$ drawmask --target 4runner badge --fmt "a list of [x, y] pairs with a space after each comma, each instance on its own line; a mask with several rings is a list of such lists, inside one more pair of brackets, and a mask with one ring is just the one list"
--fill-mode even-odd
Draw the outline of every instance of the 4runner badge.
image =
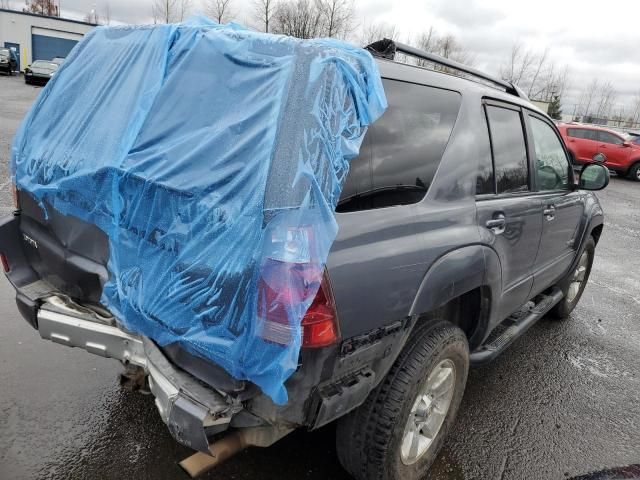
[[26, 242], [31, 245], [35, 248], [37, 249], [38, 248], [38, 244], [37, 243], [34, 239], [27, 235], [23, 233], [23, 237]]

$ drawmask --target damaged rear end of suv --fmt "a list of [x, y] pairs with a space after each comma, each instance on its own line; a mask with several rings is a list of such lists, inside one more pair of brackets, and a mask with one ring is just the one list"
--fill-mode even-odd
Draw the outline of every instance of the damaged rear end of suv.
[[[593, 192], [608, 185], [608, 171], [599, 164], [589, 165], [576, 177], [555, 124], [512, 85], [459, 64], [386, 39], [363, 50], [335, 40], [294, 40], [196, 19], [179, 25], [98, 28], [77, 46], [33, 106], [13, 144], [12, 169], [16, 186], [16, 212], [0, 222], [0, 259], [16, 293], [17, 308], [44, 339], [123, 362], [122, 385], [151, 391], [161, 417], [177, 441], [199, 451], [181, 464], [194, 477], [248, 446], [268, 446], [296, 428], [315, 429], [337, 420], [337, 455], [347, 471], [357, 479], [417, 479], [425, 477], [456, 417], [470, 367], [491, 361], [545, 315], [566, 319], [577, 304], [586, 285], [603, 224], [603, 212]], [[91, 74], [97, 67], [113, 72], [105, 79]], [[415, 59], [412, 66], [396, 61], [396, 53]], [[439, 72], [421, 67], [432, 63], [442, 66]]]
[[[183, 24], [154, 27], [98, 28], [80, 43], [36, 101], [17, 134], [11, 150], [16, 212], [0, 224], [0, 251], [5, 273], [14, 287], [19, 311], [44, 339], [118, 360], [125, 366], [121, 381], [124, 387], [151, 391], [160, 414], [176, 441], [206, 454], [208, 467], [235, 449], [250, 445], [268, 446], [297, 427], [314, 425], [321, 402], [313, 393], [329, 375], [339, 347], [340, 333], [333, 294], [325, 265], [337, 228], [334, 212], [350, 159], [356, 156], [368, 124], [381, 115], [386, 105], [376, 63], [368, 52], [331, 39], [306, 41], [261, 34], [196, 18]], [[117, 73], [126, 57], [127, 75]], [[96, 68], [111, 72], [105, 76], [94, 75]], [[185, 467], [192, 473], [201, 468], [187, 463]]]

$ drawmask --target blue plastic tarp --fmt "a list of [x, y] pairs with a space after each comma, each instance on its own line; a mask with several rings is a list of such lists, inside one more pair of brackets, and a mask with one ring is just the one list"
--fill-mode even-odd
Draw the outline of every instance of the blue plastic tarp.
[[162, 346], [177, 342], [190, 353], [215, 362], [236, 378], [254, 382], [278, 404], [288, 401], [284, 382], [296, 370], [301, 342], [300, 322], [319, 288], [322, 272], [338, 227], [333, 214], [352, 158], [356, 157], [367, 126], [382, 114], [387, 105], [376, 64], [366, 51], [332, 39], [301, 40], [249, 31], [235, 25], [219, 25], [199, 17], [178, 25], [96, 28], [79, 43], [33, 105], [12, 143], [12, 171], [17, 187], [30, 193], [43, 206], [97, 225], [109, 238], [108, 282], [104, 286], [101, 302], [129, 329], [152, 338]]

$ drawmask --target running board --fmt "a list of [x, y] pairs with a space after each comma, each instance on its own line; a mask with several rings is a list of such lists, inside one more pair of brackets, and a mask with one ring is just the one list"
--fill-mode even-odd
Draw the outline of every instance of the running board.
[[547, 313], [563, 298], [564, 294], [559, 288], [553, 287], [548, 294], [542, 294], [536, 297], [537, 303], [530, 302], [520, 311], [509, 317], [500, 325], [495, 330], [489, 337], [488, 341], [477, 350], [471, 353], [470, 358], [470, 364], [473, 366], [481, 366], [493, 360]]

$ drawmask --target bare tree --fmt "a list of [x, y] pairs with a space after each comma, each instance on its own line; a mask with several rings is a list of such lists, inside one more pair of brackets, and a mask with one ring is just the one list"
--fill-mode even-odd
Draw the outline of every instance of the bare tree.
[[49, 16], [54, 16], [59, 17], [59, 9], [53, 0], [25, 0], [25, 6], [22, 11], [26, 12]]
[[270, 30], [270, 25], [277, 8], [276, 0], [254, 0], [254, 15], [260, 24], [260, 29], [263, 29], [267, 34]]
[[179, 2], [179, 6], [180, 22], [184, 21], [185, 17], [190, 13], [192, 5], [192, 0], [180, 0]]
[[537, 67], [533, 76], [528, 90], [527, 95], [531, 98], [538, 79], [545, 66], [548, 56], [549, 48], [547, 47], [539, 58], [537, 62]]
[[552, 102], [556, 97], [561, 98], [570, 80], [570, 73], [567, 65], [561, 70], [550, 57], [549, 47], [539, 53], [528, 48], [520, 42], [514, 42], [506, 63], [502, 65], [500, 73], [504, 79], [520, 87], [532, 99], [548, 102]]
[[417, 47], [428, 52], [432, 52], [437, 37], [434, 28], [430, 27], [428, 31], [420, 34], [417, 38], [416, 43]]
[[84, 20], [85, 22], [90, 23], [97, 25], [99, 25], [101, 21], [101, 19], [95, 8], [92, 8], [90, 12], [85, 15]]
[[475, 58], [469, 51], [465, 49], [453, 35], [449, 34], [442, 37], [436, 38], [434, 44], [434, 52], [446, 58], [471, 66], [475, 65]]
[[611, 82], [606, 82], [600, 86], [598, 92], [598, 96], [596, 111], [596, 118], [608, 118], [610, 114], [617, 95]]
[[104, 24], [109, 25], [111, 24], [111, 10], [110, 5], [107, 1], [105, 8], [104, 19]]
[[354, 18], [354, 5], [353, 0], [317, 0], [317, 4], [323, 28], [322, 35], [329, 37], [338, 37], [343, 38], [352, 30]]
[[632, 112], [630, 116], [631, 123], [636, 124], [640, 123], [640, 89], [635, 95], [632, 102]]
[[587, 87], [580, 96], [579, 107], [579, 113], [583, 115], [583, 116], [587, 116], [591, 114], [591, 110], [594, 101], [596, 97], [596, 94], [600, 87], [597, 79], [593, 79]]
[[504, 79], [512, 83], [522, 86], [523, 81], [527, 78], [530, 73], [532, 68], [536, 61], [536, 56], [532, 51], [526, 48], [522, 43], [518, 41], [513, 44], [507, 63], [501, 67], [501, 74]]
[[154, 23], [174, 23], [183, 21], [191, 6], [191, 0], [154, 0], [152, 7], [152, 12], [154, 20]]
[[230, 7], [231, 7], [232, 0], [207, 0], [205, 4], [205, 9], [208, 15], [215, 19], [219, 23], [225, 23], [233, 19], [234, 14], [232, 12]]
[[176, 21], [176, 14], [175, 12], [177, 0], [154, 0], [152, 7], [152, 12], [154, 20], [154, 23], [170, 23]]
[[[475, 57], [467, 50], [462, 45], [453, 35], [449, 34], [440, 37], [432, 26], [429, 30], [418, 35], [417, 39], [409, 42], [414, 44], [418, 48], [427, 52], [436, 54], [442, 57], [447, 58], [472, 67], [475, 63]], [[413, 60], [417, 65], [451, 73], [456, 73], [455, 71], [446, 67], [421, 59]], [[408, 58], [407, 61], [412, 61]]]
[[392, 25], [384, 23], [365, 23], [363, 27], [361, 41], [360, 40], [361, 45], [365, 46], [382, 39], [387, 38], [393, 40], [397, 40], [399, 36], [399, 32], [395, 25]]
[[319, 36], [323, 30], [322, 17], [320, 10], [315, 2], [308, 0], [285, 0], [279, 4], [274, 16], [273, 29], [274, 32], [301, 38], [311, 38]]

